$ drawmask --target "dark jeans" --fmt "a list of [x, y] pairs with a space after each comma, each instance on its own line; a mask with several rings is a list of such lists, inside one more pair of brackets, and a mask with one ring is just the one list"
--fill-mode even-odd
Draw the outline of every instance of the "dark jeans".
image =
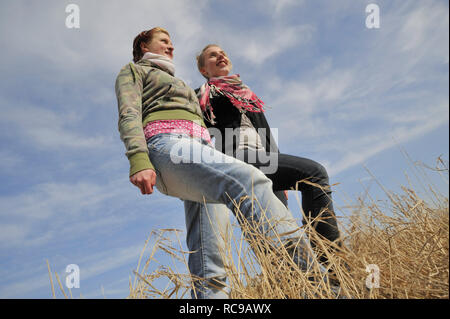
[[[334, 213], [328, 175], [326, 169], [320, 164], [310, 159], [279, 153], [278, 156], [278, 168], [275, 173], [265, 174], [273, 181], [273, 189], [276, 195], [286, 204], [286, 197], [279, 191], [297, 189], [302, 193], [302, 207], [305, 214], [308, 219], [314, 219], [320, 214], [319, 221], [313, 224], [316, 231], [322, 236], [331, 241], [336, 241], [340, 236], [335, 215]], [[269, 165], [262, 163], [254, 153], [249, 155], [250, 151], [246, 151], [244, 161], [248, 162], [257, 168], [261, 168]], [[298, 182], [304, 180], [319, 185], [320, 187], [303, 182]], [[257, 160], [248, 161], [248, 158]], [[304, 225], [307, 221], [303, 220]], [[261, 158], [268, 158], [266, 156]]]

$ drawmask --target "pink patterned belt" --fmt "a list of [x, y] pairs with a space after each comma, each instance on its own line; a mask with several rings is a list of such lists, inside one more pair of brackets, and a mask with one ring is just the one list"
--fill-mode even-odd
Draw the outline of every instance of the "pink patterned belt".
[[147, 140], [151, 137], [157, 134], [164, 133], [186, 134], [192, 137], [200, 138], [204, 140], [209, 143], [211, 142], [211, 138], [208, 130], [202, 126], [194, 122], [187, 120], [156, 120], [148, 123], [144, 128], [144, 133]]

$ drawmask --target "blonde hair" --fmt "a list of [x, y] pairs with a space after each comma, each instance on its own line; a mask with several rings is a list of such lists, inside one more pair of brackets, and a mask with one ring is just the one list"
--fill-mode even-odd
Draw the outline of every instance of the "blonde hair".
[[141, 48], [141, 44], [144, 43], [150, 43], [156, 33], [160, 33], [161, 32], [167, 34], [170, 38], [170, 35], [167, 30], [161, 27], [156, 27], [146, 31], [143, 31], [136, 36], [133, 42], [133, 61], [136, 62], [140, 60], [143, 56], [143, 53]]
[[[221, 48], [221, 46], [217, 44], [208, 44], [208, 45], [204, 47], [200, 53], [196, 56], [197, 64], [198, 71], [207, 79], [209, 78], [203, 74], [201, 71], [201, 67], [202, 69], [205, 65], [204, 60], [204, 55], [205, 51], [211, 47], [217, 47]], [[231, 69], [232, 65], [231, 61], [230, 60], [229, 63]], [[225, 52], [225, 54], [227, 57], [228, 59], [228, 56]]]

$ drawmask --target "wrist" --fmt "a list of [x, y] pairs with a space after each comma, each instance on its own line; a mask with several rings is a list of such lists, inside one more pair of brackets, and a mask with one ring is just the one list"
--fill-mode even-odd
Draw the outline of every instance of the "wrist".
[[141, 171], [148, 169], [150, 169], [154, 171], [154, 168], [149, 159], [148, 154], [143, 152], [139, 152], [134, 154], [129, 157], [130, 167], [129, 176], [131, 176]]

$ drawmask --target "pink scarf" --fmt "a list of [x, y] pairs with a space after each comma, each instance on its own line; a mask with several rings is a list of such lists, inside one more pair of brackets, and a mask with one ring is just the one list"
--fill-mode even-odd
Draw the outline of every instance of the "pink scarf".
[[241, 81], [239, 74], [235, 74], [235, 75], [210, 78], [207, 83], [202, 85], [199, 92], [199, 102], [203, 112], [210, 112], [207, 115], [209, 121], [214, 124], [214, 118], [213, 109], [210, 102], [210, 98], [214, 93], [218, 93], [220, 95], [226, 96], [230, 101], [239, 111], [244, 112], [248, 111], [253, 112], [264, 112], [263, 107], [264, 103], [257, 97], [253, 91]]

